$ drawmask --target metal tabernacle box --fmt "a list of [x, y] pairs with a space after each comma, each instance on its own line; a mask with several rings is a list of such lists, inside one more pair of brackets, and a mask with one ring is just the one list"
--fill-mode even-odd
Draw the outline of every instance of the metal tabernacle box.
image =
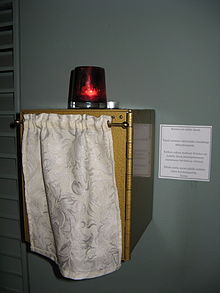
[[[155, 114], [153, 110], [140, 110], [118, 109], [76, 109], [60, 110], [54, 109], [50, 110], [25, 110], [20, 113], [20, 118], [19, 122], [22, 122], [24, 114], [56, 113], [59, 114], [85, 114], [95, 116], [107, 115], [112, 117], [112, 121], [108, 123], [112, 130], [115, 165], [116, 182], [118, 190], [120, 209], [121, 215], [123, 251], [122, 256], [122, 260], [129, 260], [131, 257], [131, 252], [149, 224], [152, 218], [153, 190], [154, 145]], [[24, 205], [24, 230], [25, 240], [29, 241], [28, 224], [25, 205]], [[23, 130], [22, 123], [20, 123], [20, 128], [21, 140]], [[23, 198], [24, 200], [24, 184], [22, 184]]]

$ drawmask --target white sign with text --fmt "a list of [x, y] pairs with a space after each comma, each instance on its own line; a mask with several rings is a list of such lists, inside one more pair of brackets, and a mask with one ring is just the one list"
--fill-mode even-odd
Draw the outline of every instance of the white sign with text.
[[210, 181], [211, 148], [212, 136], [212, 126], [202, 126], [180, 125], [172, 125], [160, 124], [160, 136], [159, 159], [159, 178], [187, 180], [202, 181]]

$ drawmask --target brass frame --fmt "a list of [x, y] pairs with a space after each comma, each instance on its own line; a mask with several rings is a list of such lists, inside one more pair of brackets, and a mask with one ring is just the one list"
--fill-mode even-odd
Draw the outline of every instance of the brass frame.
[[126, 163], [126, 193], [125, 197], [126, 201], [125, 208], [125, 241], [124, 254], [125, 252], [124, 259], [128, 261], [131, 257], [131, 230], [132, 208], [131, 206], [132, 202], [132, 182], [133, 172], [132, 174], [133, 168], [133, 132], [132, 117], [132, 113], [130, 110], [127, 114], [127, 119], [128, 125], [127, 132]]

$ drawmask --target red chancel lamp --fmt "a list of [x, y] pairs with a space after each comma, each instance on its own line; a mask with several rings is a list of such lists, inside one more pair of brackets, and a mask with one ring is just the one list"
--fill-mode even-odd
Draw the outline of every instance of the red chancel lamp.
[[105, 79], [105, 73], [104, 68], [93, 66], [80, 66], [72, 70], [70, 79], [69, 96], [68, 108], [106, 108], [107, 106], [106, 92]]

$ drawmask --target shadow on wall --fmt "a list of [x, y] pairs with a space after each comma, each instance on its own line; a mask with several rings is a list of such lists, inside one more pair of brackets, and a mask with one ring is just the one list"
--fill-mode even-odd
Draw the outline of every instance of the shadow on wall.
[[[176, 289], [180, 286], [180, 282], [182, 282], [183, 268], [182, 264], [183, 260], [183, 254], [178, 255], [172, 248], [175, 244], [175, 235], [172, 236], [173, 242], [171, 246], [153, 219], [144, 235], [139, 242], [133, 252], [132, 259], [133, 264], [131, 265], [138, 268], [138, 274], [134, 276], [132, 267], [130, 273], [131, 273], [130, 277], [137, 282], [134, 289], [138, 289], [138, 293], [146, 293], [148, 289], [150, 293], [157, 292], [173, 292], [177, 293]], [[154, 288], [148, 288], [149, 284], [154, 284]]]

